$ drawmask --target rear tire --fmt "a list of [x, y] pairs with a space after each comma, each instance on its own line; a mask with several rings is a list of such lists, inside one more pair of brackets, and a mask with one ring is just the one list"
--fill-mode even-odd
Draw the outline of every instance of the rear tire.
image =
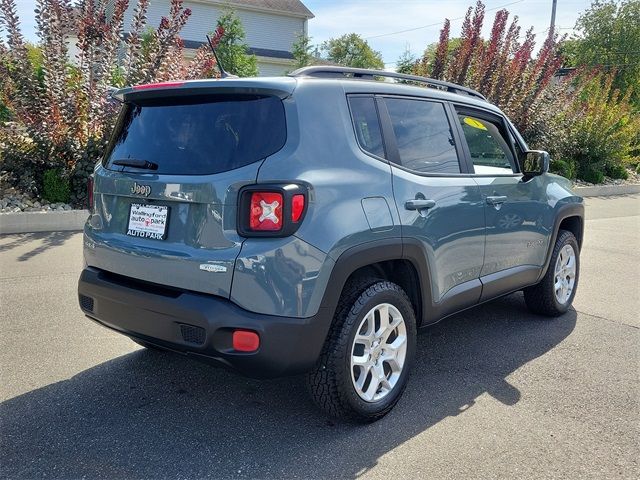
[[566, 313], [569, 309], [575, 296], [578, 285], [580, 264], [578, 243], [572, 232], [560, 230], [555, 244], [546, 274], [538, 284], [524, 289], [524, 296], [527, 307], [534, 313], [551, 317], [556, 317]]
[[351, 421], [366, 423], [380, 419], [393, 408], [404, 391], [414, 359], [416, 344], [416, 321], [412, 304], [405, 292], [396, 284], [381, 280], [370, 279], [349, 284], [344, 290], [337, 308], [333, 323], [316, 366], [307, 376], [307, 386], [315, 403], [325, 412], [334, 417]]

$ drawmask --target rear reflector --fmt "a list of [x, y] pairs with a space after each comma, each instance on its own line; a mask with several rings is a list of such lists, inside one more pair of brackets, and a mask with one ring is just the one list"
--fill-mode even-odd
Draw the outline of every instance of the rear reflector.
[[297, 194], [292, 197], [292, 212], [291, 216], [293, 222], [298, 222], [303, 214], [305, 205], [305, 196], [301, 194]]
[[176, 87], [184, 85], [184, 82], [162, 82], [158, 83], [146, 84], [132, 86], [134, 90], [144, 90], [148, 89], [159, 88]]
[[249, 226], [251, 230], [258, 231], [277, 231], [282, 229], [283, 221], [283, 194], [272, 192], [252, 192], [251, 196]]
[[252, 352], [258, 349], [260, 344], [259, 337], [257, 333], [249, 330], [235, 330], [233, 333], [233, 349], [237, 351], [246, 352]]

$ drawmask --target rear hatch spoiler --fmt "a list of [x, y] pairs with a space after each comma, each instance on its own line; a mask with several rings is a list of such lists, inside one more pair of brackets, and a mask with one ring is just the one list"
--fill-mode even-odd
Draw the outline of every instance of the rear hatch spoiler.
[[231, 94], [237, 93], [250, 94], [272, 95], [284, 99], [292, 94], [296, 86], [296, 80], [291, 78], [263, 78], [230, 79], [214, 79], [179, 81], [174, 81], [137, 85], [118, 89], [111, 93], [112, 97], [121, 102], [132, 102], [154, 98], [191, 96], [226, 93]]

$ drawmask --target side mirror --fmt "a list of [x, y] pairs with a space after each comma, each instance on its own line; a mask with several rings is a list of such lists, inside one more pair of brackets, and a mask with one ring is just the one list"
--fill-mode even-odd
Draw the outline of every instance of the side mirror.
[[522, 171], [525, 177], [532, 177], [544, 174], [549, 171], [550, 157], [547, 151], [532, 150], [525, 152]]

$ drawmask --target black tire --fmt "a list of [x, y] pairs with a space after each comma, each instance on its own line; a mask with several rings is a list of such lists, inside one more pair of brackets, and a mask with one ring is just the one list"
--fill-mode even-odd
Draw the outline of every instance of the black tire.
[[[568, 311], [571, 306], [577, 290], [580, 271], [580, 266], [579, 247], [576, 239], [572, 232], [560, 230], [554, 246], [549, 265], [546, 274], [538, 284], [524, 289], [524, 296], [527, 307], [534, 313], [551, 317], [556, 317], [562, 315]], [[576, 261], [576, 271], [574, 287], [568, 300], [563, 304], [558, 302], [555, 293], [554, 285], [555, 281], [555, 267], [559, 253], [565, 245], [571, 245], [575, 253]]]
[[[317, 364], [311, 372], [307, 374], [307, 385], [314, 402], [325, 412], [331, 416], [345, 420], [363, 423], [368, 423], [380, 419], [394, 407], [405, 389], [408, 377], [414, 360], [416, 344], [416, 321], [412, 304], [405, 292], [396, 284], [381, 280], [369, 279], [348, 284], [343, 292], [335, 314], [333, 323]], [[350, 362], [351, 350], [357, 330], [365, 316], [370, 310], [381, 303], [389, 303], [399, 310], [404, 320], [407, 333], [407, 349], [404, 365], [396, 384], [386, 396], [377, 401], [367, 402], [358, 395], [352, 382]]]

